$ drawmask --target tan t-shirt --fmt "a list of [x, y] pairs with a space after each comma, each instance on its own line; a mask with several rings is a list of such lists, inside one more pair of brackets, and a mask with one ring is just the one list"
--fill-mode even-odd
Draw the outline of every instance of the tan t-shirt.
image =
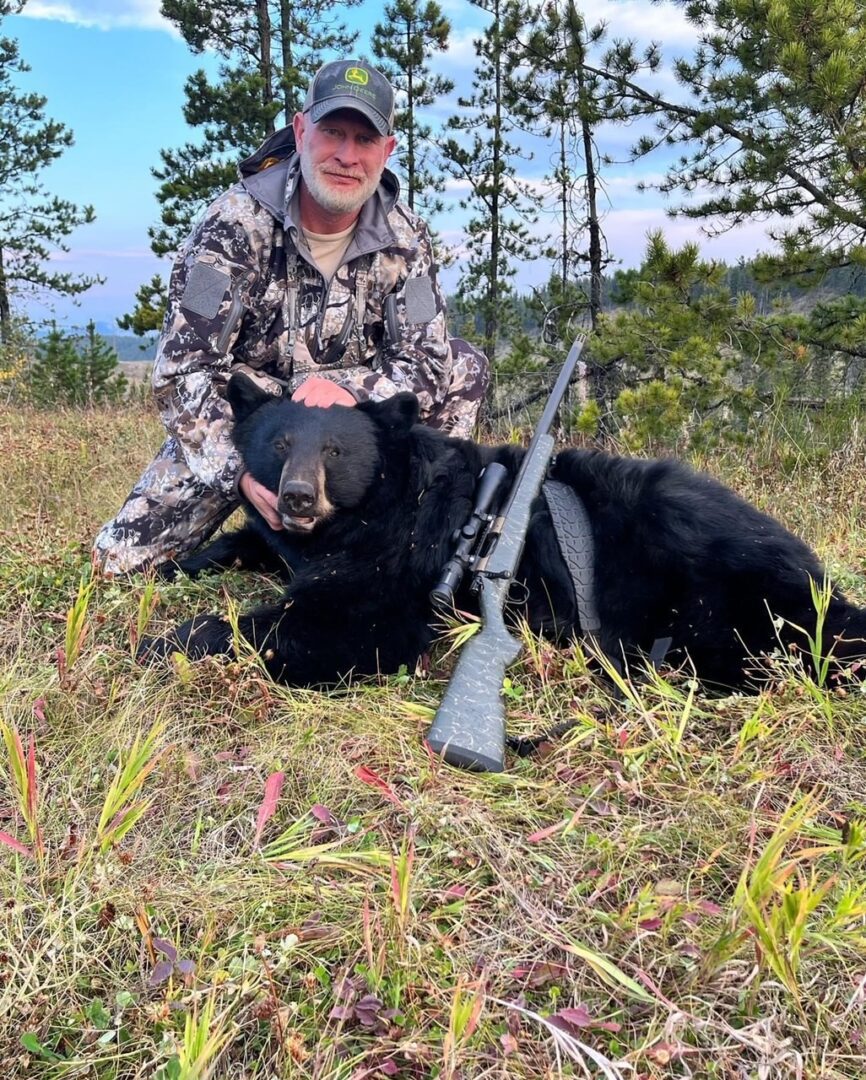
[[329, 283], [344, 255], [354, 234], [358, 222], [354, 222], [347, 229], [338, 233], [322, 234], [313, 233], [303, 228], [302, 232], [313, 260], [321, 271], [325, 279]]

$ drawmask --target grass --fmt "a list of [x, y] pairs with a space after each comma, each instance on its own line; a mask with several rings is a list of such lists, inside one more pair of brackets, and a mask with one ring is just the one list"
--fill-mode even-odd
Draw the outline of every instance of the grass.
[[[185, 1078], [539, 1077], [862, 1078], [866, 1019], [866, 742], [863, 692], [810, 681], [784, 662], [762, 696], [707, 699], [681, 678], [657, 678], [613, 700], [588, 673], [586, 656], [530, 640], [507, 688], [510, 730], [527, 736], [564, 719], [576, 721], [572, 732], [496, 777], [459, 774], [430, 757], [420, 742], [454, 659], [443, 645], [428, 676], [401, 675], [324, 694], [274, 686], [253, 657], [143, 670], [131, 659], [139, 636], [190, 615], [273, 592], [272, 582], [238, 575], [165, 585], [145, 581], [89, 583], [87, 547], [160, 441], [159, 425], [148, 413], [133, 409], [86, 413], [0, 412], [6, 502], [0, 538], [0, 721], [0, 1062], [7, 1077]], [[862, 441], [813, 457], [778, 434], [761, 446], [701, 463], [808, 538], [853, 595], [865, 603]]]

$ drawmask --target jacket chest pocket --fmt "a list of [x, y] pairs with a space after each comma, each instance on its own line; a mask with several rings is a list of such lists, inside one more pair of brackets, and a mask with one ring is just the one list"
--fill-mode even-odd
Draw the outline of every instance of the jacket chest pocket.
[[288, 331], [286, 325], [285, 305], [286, 292], [285, 281], [271, 280], [263, 292], [255, 300], [253, 307], [245, 315], [241, 338], [243, 343], [235, 352], [247, 362], [255, 367], [270, 366], [275, 367], [282, 366], [283, 360], [288, 354]]

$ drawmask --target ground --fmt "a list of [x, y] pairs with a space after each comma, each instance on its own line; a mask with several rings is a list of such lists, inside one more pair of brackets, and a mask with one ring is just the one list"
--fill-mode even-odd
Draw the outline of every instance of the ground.
[[[866, 1023], [866, 713], [863, 692], [819, 688], [787, 666], [763, 696], [702, 699], [687, 685], [660, 681], [613, 703], [587, 673], [583, 655], [530, 642], [506, 689], [511, 731], [529, 734], [567, 716], [577, 721], [572, 734], [498, 776], [459, 774], [429, 758], [420, 743], [453, 659], [442, 646], [424, 678], [411, 673], [326, 695], [274, 686], [252, 658], [146, 671], [131, 660], [139, 634], [226, 604], [220, 579], [164, 585], [102, 583], [77, 597], [90, 537], [116, 507], [160, 440], [158, 422], [142, 408], [51, 416], [3, 408], [0, 419], [6, 514], [0, 534], [0, 645], [6, 742], [0, 755], [0, 1063], [15, 1077], [537, 1077], [584, 1074], [630, 1077], [861, 1077]], [[847, 440], [831, 453], [786, 429], [762, 446], [698, 461], [810, 541], [853, 597], [866, 603], [863, 441]], [[226, 594], [242, 605], [275, 589], [263, 579], [229, 575]]]

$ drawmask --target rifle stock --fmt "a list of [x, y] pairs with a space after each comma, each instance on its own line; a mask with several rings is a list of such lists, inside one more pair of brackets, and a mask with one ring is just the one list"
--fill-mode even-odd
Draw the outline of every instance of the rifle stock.
[[504, 767], [505, 733], [505, 715], [501, 692], [506, 669], [519, 655], [521, 644], [508, 630], [503, 619], [499, 594], [507, 590], [509, 582], [502, 579], [496, 581], [484, 580], [481, 587], [481, 608], [484, 621], [483, 628], [464, 645], [427, 738], [432, 750], [451, 764], [475, 771], [501, 772]]

